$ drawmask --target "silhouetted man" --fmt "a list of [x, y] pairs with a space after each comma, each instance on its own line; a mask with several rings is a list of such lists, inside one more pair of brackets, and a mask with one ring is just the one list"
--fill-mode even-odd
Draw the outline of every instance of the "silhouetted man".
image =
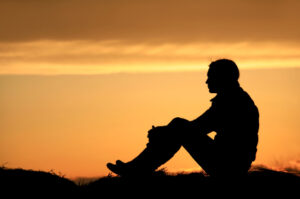
[[[239, 176], [247, 174], [252, 162], [255, 158], [258, 140], [259, 118], [258, 109], [250, 97], [240, 86], [238, 81], [239, 75], [239, 71], [237, 66], [233, 61], [226, 59], [221, 59], [210, 63], [207, 75], [207, 84], [210, 93], [217, 93], [215, 98], [211, 99], [212, 104], [210, 108], [199, 117], [192, 121], [181, 118], [175, 118], [166, 126], [153, 127], [148, 132], [149, 141], [146, 148], [135, 158], [127, 164], [117, 159], [116, 164], [108, 163], [107, 166], [112, 172], [122, 176], [144, 174], [148, 174], [154, 171], [160, 166], [166, 162], [183, 146], [199, 165], [211, 176], [218, 176], [234, 175]], [[207, 134], [211, 132], [216, 132], [215, 138], [211, 139]]]

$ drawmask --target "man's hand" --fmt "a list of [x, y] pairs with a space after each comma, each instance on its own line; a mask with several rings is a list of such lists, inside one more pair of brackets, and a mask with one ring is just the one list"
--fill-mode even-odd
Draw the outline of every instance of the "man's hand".
[[148, 136], [147, 136], [149, 139], [149, 141], [153, 140], [162, 139], [165, 131], [167, 130], [168, 126], [155, 126], [153, 125], [151, 129], [148, 132]]
[[155, 126], [153, 124], [152, 127], [148, 132], [148, 136], [147, 136], [149, 139], [150, 140], [154, 139], [152, 138], [155, 137], [155, 134], [157, 134], [157, 130]]

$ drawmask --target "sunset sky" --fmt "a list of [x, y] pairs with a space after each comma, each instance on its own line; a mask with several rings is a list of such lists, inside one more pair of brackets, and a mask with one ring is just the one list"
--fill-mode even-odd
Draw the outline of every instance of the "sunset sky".
[[[60, 172], [68, 177], [84, 176], [88, 177], [108, 175], [105, 163], [119, 159], [128, 161], [143, 149], [147, 141], [146, 132], [154, 125], [164, 125], [177, 115], [191, 120], [197, 117], [210, 106], [209, 100], [215, 95], [209, 94], [205, 84], [207, 67], [211, 61], [221, 58], [233, 59], [238, 65], [241, 71], [241, 85], [252, 97], [260, 110], [261, 118], [260, 138], [256, 164], [264, 164], [271, 167], [291, 167], [300, 168], [300, 88], [300, 0], [212, 0], [208, 1], [194, 0], [111, 0], [0, 0], [0, 166]], [[183, 149], [165, 166], [171, 171], [187, 171], [201, 169]]]

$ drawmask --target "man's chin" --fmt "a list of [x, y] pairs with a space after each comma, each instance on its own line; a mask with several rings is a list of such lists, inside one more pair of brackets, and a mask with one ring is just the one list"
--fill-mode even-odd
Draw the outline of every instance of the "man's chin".
[[209, 92], [212, 93], [217, 93], [215, 90], [211, 89], [209, 89]]

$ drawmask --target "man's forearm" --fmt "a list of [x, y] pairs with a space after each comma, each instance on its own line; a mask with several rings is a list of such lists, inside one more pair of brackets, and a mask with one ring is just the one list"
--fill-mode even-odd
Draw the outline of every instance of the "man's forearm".
[[206, 123], [205, 119], [206, 121], [206, 118], [204, 114], [195, 119], [191, 121], [190, 122], [190, 127], [196, 131], [198, 131], [198, 132], [206, 135], [207, 134], [211, 132], [213, 130], [210, 130], [209, 125], [210, 127], [208, 120]]

